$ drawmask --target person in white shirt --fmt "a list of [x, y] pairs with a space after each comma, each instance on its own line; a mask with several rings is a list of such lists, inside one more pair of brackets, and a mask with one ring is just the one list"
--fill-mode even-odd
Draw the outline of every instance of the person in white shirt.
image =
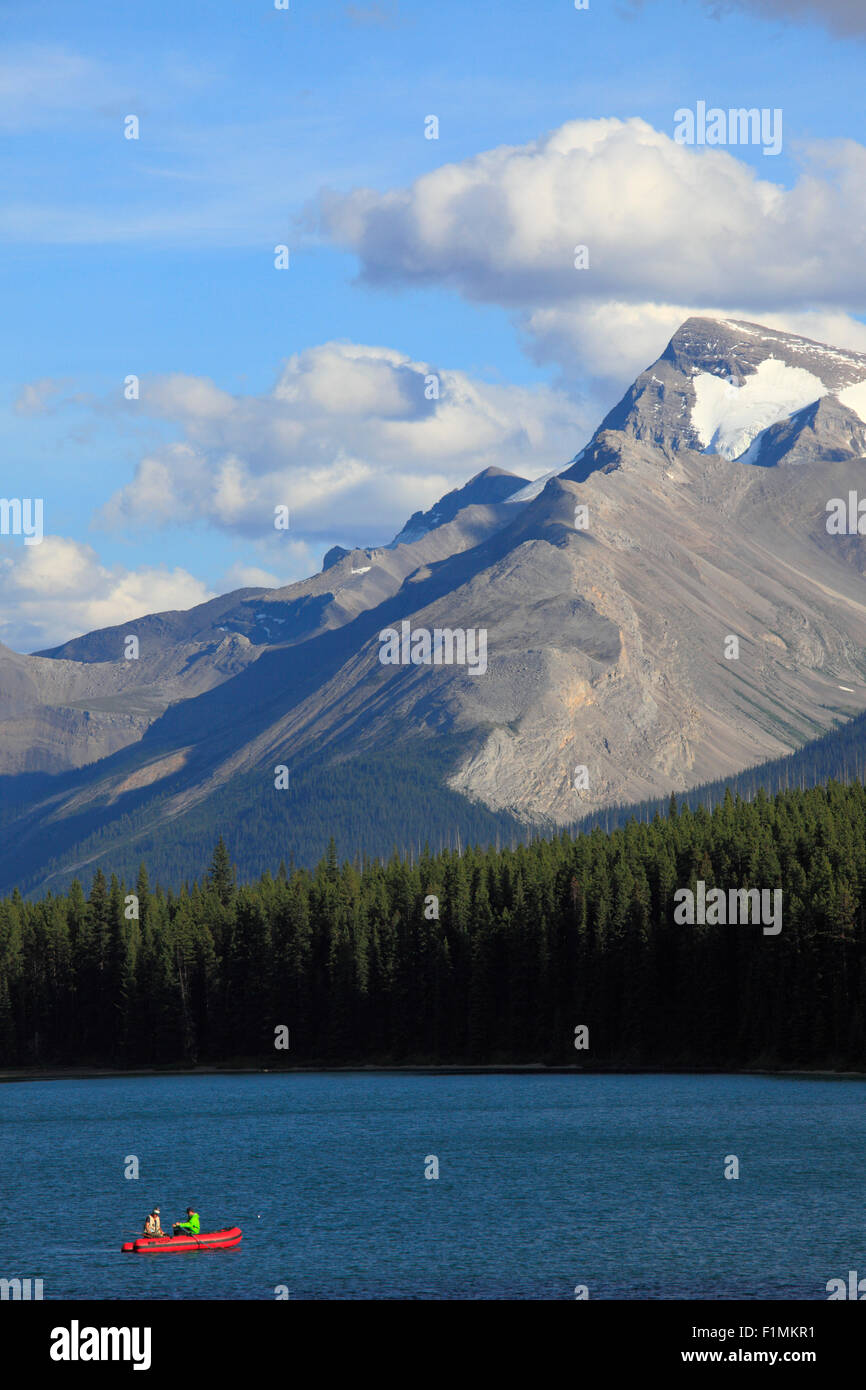
[[159, 1207], [155, 1207], [151, 1213], [146, 1219], [143, 1234], [146, 1236], [163, 1236], [164, 1234], [161, 1228], [160, 1215], [160, 1211]]

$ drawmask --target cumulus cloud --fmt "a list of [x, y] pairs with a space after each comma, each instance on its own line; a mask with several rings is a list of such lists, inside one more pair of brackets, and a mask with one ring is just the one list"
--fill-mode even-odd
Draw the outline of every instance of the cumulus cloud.
[[282, 582], [276, 574], [259, 567], [237, 563], [227, 572], [228, 589], [253, 588], [278, 588]]
[[[364, 280], [381, 285], [434, 283], [451, 286], [468, 298], [533, 309], [607, 298], [624, 302], [747, 303], [769, 311], [817, 302], [847, 307], [866, 304], [866, 148], [852, 140], [814, 143], [802, 151], [801, 175], [790, 190], [755, 171], [724, 148], [683, 146], [640, 118], [571, 121], [541, 139], [519, 147], [503, 146], [427, 173], [406, 188], [380, 193], [367, 189], [320, 195], [320, 225], [335, 242], [358, 253]], [[589, 247], [589, 269], [574, 269], [575, 246]]]
[[[324, 233], [359, 256], [362, 279], [374, 286], [432, 284], [450, 287], [468, 300], [494, 302], [512, 310], [527, 352], [537, 363], [559, 367], [559, 387], [604, 404], [657, 356], [682, 320], [696, 313], [741, 316], [842, 345], [863, 347], [863, 325], [850, 315], [866, 308], [866, 148], [851, 140], [813, 143], [801, 151], [800, 176], [790, 189], [757, 172], [725, 148], [684, 146], [640, 119], [576, 120], [523, 147], [504, 146], [427, 173], [405, 189], [322, 194], [317, 211]], [[588, 269], [574, 268], [578, 246], [588, 248]]]
[[[696, 311], [689, 306], [600, 300], [584, 302], [577, 306], [543, 308], [526, 314], [522, 321], [526, 350], [538, 364], [557, 366], [563, 386], [579, 389], [589, 377], [600, 385], [608, 382], [612, 390], [630, 383], [640, 371], [657, 358], [680, 324]], [[605, 410], [614, 402], [606, 400]]]
[[253, 538], [273, 537], [275, 507], [289, 507], [291, 533], [333, 537], [335, 530], [360, 543], [389, 538], [419, 506], [424, 508], [486, 466], [494, 465], [533, 477], [570, 459], [596, 421], [565, 395], [549, 388], [507, 387], [475, 380], [464, 373], [413, 360], [395, 350], [332, 341], [296, 354], [286, 363], [272, 391], [258, 396], [231, 396], [206, 379], [180, 375], [142, 381], [140, 404], [144, 412], [176, 423], [184, 437], [143, 457], [131, 482], [113, 496], [99, 514], [98, 523], [109, 527], [166, 525], [200, 520]]
[[63, 537], [47, 536], [40, 545], [15, 547], [4, 545], [0, 566], [0, 640], [15, 650], [39, 650], [89, 631], [127, 621], [148, 613], [189, 608], [214, 596], [200, 580], [181, 568], [146, 567], [136, 570], [104, 566], [91, 546]]
[[255, 541], [250, 549], [258, 563], [251, 563], [249, 558], [237, 561], [227, 569], [220, 581], [219, 588], [220, 593], [240, 588], [255, 587], [281, 587], [307, 578], [321, 568], [323, 553], [331, 544], [312, 545], [301, 539], [294, 539], [282, 533], [277, 540], [276, 536]]

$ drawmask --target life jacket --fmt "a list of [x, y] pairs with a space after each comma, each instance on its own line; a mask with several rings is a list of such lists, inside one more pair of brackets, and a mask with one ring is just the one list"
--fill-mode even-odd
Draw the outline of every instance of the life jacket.
[[145, 1231], [147, 1235], [153, 1236], [157, 1235], [160, 1229], [160, 1218], [152, 1214], [147, 1217], [145, 1225]]

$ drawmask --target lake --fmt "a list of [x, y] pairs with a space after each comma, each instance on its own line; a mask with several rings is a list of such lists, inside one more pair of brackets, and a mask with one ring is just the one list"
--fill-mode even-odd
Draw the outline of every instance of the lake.
[[[826, 1281], [858, 1268], [865, 1276], [866, 1081], [726, 1075], [461, 1075], [307, 1073], [44, 1081], [0, 1085], [0, 1278], [42, 1277], [45, 1299], [273, 1299], [279, 1285], [294, 1299], [572, 1299], [581, 1284], [591, 1299], [827, 1299]], [[155, 1204], [167, 1229], [193, 1204], [207, 1230], [238, 1223], [245, 1236], [236, 1250], [149, 1258], [119, 1253]], [[728, 1155], [739, 1159], [739, 1179], [723, 1177]], [[438, 1159], [439, 1179], [425, 1178], [432, 1156]], [[124, 1177], [135, 1157], [140, 1177]]]

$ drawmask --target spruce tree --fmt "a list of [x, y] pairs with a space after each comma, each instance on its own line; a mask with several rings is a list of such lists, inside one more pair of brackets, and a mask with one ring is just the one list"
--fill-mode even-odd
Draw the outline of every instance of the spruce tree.
[[235, 871], [221, 834], [213, 854], [208, 881], [210, 886], [216, 893], [221, 903], [226, 906], [231, 902], [235, 889]]

